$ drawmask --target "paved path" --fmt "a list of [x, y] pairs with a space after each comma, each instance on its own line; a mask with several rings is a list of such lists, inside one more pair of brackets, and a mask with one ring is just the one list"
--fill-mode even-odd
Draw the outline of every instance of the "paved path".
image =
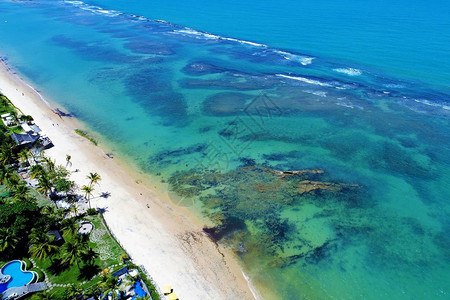
[[30, 293], [46, 290], [48, 286], [43, 282], [39, 282], [41, 283], [33, 283], [26, 286], [18, 287], [13, 287], [6, 290], [3, 294], [1, 299], [3, 300], [10, 299], [18, 299]]

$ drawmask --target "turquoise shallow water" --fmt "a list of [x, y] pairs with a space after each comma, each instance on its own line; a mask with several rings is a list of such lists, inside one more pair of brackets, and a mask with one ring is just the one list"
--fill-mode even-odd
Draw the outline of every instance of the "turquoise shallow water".
[[[210, 219], [211, 228], [205, 228], [213, 237], [237, 252], [246, 271], [265, 295], [282, 299], [444, 299], [449, 297], [450, 268], [449, 209], [450, 185], [449, 125], [450, 107], [445, 70], [434, 73], [427, 62], [427, 77], [405, 74], [412, 68], [398, 62], [365, 60], [371, 53], [352, 56], [346, 47], [336, 51], [299, 46], [297, 36], [290, 46], [273, 42], [276, 35], [250, 37], [250, 29], [235, 33], [226, 26], [217, 29], [194, 23], [167, 8], [167, 13], [175, 22], [218, 33], [222, 36], [204, 33], [185, 27], [136, 16], [129, 13], [162, 18], [165, 1], [153, 15], [151, 7], [139, 8], [133, 1], [125, 8], [120, 1], [104, 3], [114, 10], [75, 1], [46, 1], [18, 2], [0, 1], [0, 51], [10, 64], [47, 96], [76, 116], [113, 145], [114, 150], [163, 182], [177, 204], [188, 206]], [[446, 36], [444, 32], [435, 42], [443, 49]], [[437, 59], [445, 67], [444, 53], [428, 59]], [[279, 171], [298, 170], [297, 174], [279, 175]], [[409, 7], [397, 15], [408, 16]], [[233, 37], [245, 38], [248, 42]]]

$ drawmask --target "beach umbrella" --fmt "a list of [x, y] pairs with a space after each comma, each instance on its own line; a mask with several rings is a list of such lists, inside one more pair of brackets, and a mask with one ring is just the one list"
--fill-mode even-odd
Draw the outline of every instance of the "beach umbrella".
[[177, 297], [175, 293], [172, 293], [167, 296], [169, 300], [178, 300], [179, 299], [178, 296]]
[[168, 295], [168, 294], [172, 293], [173, 290], [171, 286], [169, 285], [165, 285], [163, 288], [163, 293], [164, 295]]

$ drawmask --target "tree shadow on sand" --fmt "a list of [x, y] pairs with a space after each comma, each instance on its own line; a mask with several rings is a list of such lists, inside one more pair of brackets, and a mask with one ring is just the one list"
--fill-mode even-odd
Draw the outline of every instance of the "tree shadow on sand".
[[110, 192], [102, 192], [99, 197], [107, 199], [108, 198], [112, 195], [111, 194]]

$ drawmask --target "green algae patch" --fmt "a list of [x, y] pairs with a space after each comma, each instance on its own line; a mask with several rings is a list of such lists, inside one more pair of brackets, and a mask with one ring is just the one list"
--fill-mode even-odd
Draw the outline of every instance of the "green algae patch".
[[[298, 221], [285, 214], [286, 211], [294, 209], [306, 203], [314, 202], [341, 201], [351, 203], [351, 199], [357, 197], [361, 190], [360, 186], [353, 184], [331, 182], [323, 170], [278, 171], [262, 166], [243, 166], [225, 173], [210, 171], [193, 170], [177, 173], [168, 180], [172, 190], [182, 197], [196, 197], [201, 201], [204, 213], [214, 225], [203, 229], [213, 238], [227, 245], [238, 254], [243, 255], [250, 252], [272, 257], [270, 264], [276, 267], [282, 267], [294, 263], [299, 259], [316, 256], [333, 242], [336, 237], [331, 229], [318, 240], [312, 232], [304, 233], [298, 225]], [[322, 221], [316, 221], [317, 228]]]
[[86, 131], [81, 130], [79, 129], [75, 129], [75, 133], [76, 133], [81, 136], [85, 138], [95, 145], [97, 146], [98, 145], [98, 141], [93, 137]]

